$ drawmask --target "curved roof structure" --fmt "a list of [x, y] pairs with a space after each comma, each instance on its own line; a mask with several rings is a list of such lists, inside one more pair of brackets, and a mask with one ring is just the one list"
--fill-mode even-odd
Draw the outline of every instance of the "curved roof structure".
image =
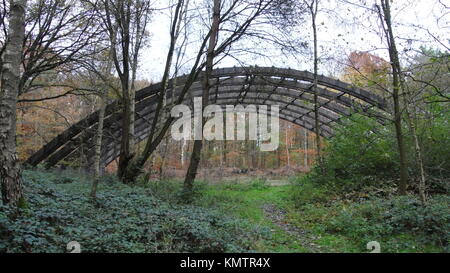
[[[294, 123], [314, 132], [314, 92], [312, 87], [314, 76], [311, 72], [269, 67], [236, 67], [217, 69], [213, 71], [211, 82], [212, 87], [209, 99], [209, 104], [226, 105], [280, 105], [280, 119]], [[335, 127], [339, 124], [342, 117], [351, 115], [354, 111], [382, 120], [384, 113], [388, 112], [386, 103], [381, 97], [338, 80], [323, 76], [319, 76], [318, 87], [317, 91], [320, 107], [319, 111], [320, 133], [323, 137], [329, 137], [333, 135]], [[64, 160], [71, 160], [83, 142], [83, 148], [89, 153], [93, 154], [93, 150], [99, 113], [95, 112], [86, 118], [75, 124], [48, 143], [28, 159], [26, 163], [36, 166], [41, 163], [45, 163], [47, 167], [52, 167]], [[135, 143], [140, 142], [147, 138], [157, 104], [158, 94], [162, 87], [162, 83], [157, 83], [136, 92], [135, 119]], [[104, 125], [104, 139], [102, 147], [102, 161], [105, 166], [112, 162], [119, 154], [120, 148], [122, 112], [118, 101], [107, 106]], [[167, 93], [168, 102], [173, 97], [177, 98], [183, 85], [187, 81], [187, 76], [181, 76], [170, 81]], [[202, 96], [201, 74], [191, 87], [184, 100], [184, 104], [191, 104], [192, 98]]]

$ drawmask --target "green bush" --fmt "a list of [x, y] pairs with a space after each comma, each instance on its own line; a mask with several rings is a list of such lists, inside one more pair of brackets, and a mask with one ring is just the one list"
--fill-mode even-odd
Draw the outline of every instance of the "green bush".
[[320, 184], [342, 190], [357, 190], [370, 185], [376, 185], [382, 181], [390, 180], [396, 177], [398, 172], [398, 162], [395, 151], [395, 138], [387, 127], [382, 125], [375, 121], [360, 115], [353, 115], [349, 120], [345, 121], [345, 125], [340, 127], [333, 138], [327, 143], [324, 155], [324, 162], [322, 167], [325, 171], [325, 174], [317, 166], [313, 171], [309, 177], [313, 181]]
[[[324, 153], [324, 161], [322, 167], [316, 166], [308, 177], [316, 184], [325, 186], [337, 191], [361, 191], [368, 187], [380, 188], [395, 185], [399, 174], [399, 162], [395, 131], [392, 125], [388, 123], [383, 125], [374, 120], [358, 114], [354, 114], [349, 118], [338, 128], [335, 136], [328, 141]], [[427, 178], [428, 192], [442, 194], [450, 193], [450, 162], [449, 158], [450, 150], [450, 139], [449, 114], [444, 114], [423, 126], [419, 126], [417, 134], [419, 135]], [[405, 124], [404, 132], [405, 138], [405, 145], [408, 159], [407, 164], [411, 182], [417, 181], [420, 174], [416, 162], [414, 144], [408, 128]], [[417, 188], [417, 183], [410, 183], [411, 189]]]
[[391, 200], [377, 199], [361, 203], [355, 203], [344, 210], [328, 224], [328, 232], [340, 233], [358, 242], [380, 241], [387, 251], [398, 251], [407, 247], [423, 247], [432, 246], [450, 251], [450, 196], [437, 196], [430, 200], [427, 206], [423, 206], [418, 199], [412, 196], [405, 196], [389, 199]]
[[448, 105], [446, 109], [435, 109], [435, 111], [441, 113], [431, 122], [427, 119], [420, 128], [419, 136], [423, 148], [422, 151], [424, 159], [426, 172], [431, 178], [431, 190], [442, 193], [450, 193], [449, 187], [450, 177], [450, 112], [448, 112]]

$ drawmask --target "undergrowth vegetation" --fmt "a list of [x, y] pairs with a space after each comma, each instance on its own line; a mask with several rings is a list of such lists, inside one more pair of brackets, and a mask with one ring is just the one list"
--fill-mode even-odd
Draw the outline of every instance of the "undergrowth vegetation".
[[122, 184], [109, 177], [103, 179], [96, 203], [89, 198], [89, 180], [72, 173], [25, 171], [24, 178], [28, 204], [28, 209], [18, 211], [6, 206], [0, 206], [0, 252], [67, 252], [66, 247], [69, 242], [76, 241], [80, 243], [82, 252], [251, 252], [254, 244], [267, 232], [250, 224], [244, 220], [224, 215], [216, 210], [189, 205], [175, 204], [157, 198], [152, 190], [141, 186], [131, 187]]
[[[294, 235], [288, 234], [272, 223], [271, 218], [263, 208], [268, 205], [273, 206], [286, 214], [281, 221], [293, 225], [313, 239], [314, 244], [324, 252], [369, 252], [366, 248], [367, 243], [373, 241], [381, 242], [382, 252], [394, 253], [401, 252], [449, 252], [450, 234], [450, 197], [446, 195], [434, 195], [429, 201], [427, 206], [423, 206], [416, 196], [412, 195], [400, 197], [396, 195], [395, 187], [382, 189], [375, 187], [367, 186], [361, 191], [340, 192], [312, 181], [308, 175], [292, 179], [290, 186], [272, 187], [264, 179], [257, 179], [247, 183], [237, 181], [214, 185], [204, 183], [197, 183], [196, 196], [193, 202], [196, 206], [217, 209], [225, 215], [232, 215], [270, 231], [257, 243], [257, 251], [268, 252], [309, 252], [313, 250], [308, 242], [303, 241]], [[172, 181], [170, 182], [148, 182], [145, 187], [156, 196], [163, 196], [170, 202], [185, 202], [177, 194], [182, 190], [181, 182]], [[281, 213], [272, 211], [269, 213]]]
[[313, 183], [306, 177], [296, 179], [292, 186], [291, 197], [295, 205], [290, 214], [290, 221], [296, 222], [299, 227], [313, 231], [322, 237], [318, 243], [340, 252], [361, 252], [366, 251], [366, 243], [373, 241], [381, 242], [383, 252], [450, 252], [450, 195], [435, 195], [429, 199], [425, 207], [415, 195], [397, 196], [393, 194], [386, 196], [378, 191], [346, 194], [335, 192]]
[[[448, 125], [449, 115], [445, 114], [438, 117], [419, 133], [421, 140], [425, 147], [433, 147], [423, 151], [424, 165], [427, 175], [427, 203], [423, 204], [417, 197], [419, 172], [415, 160], [414, 151], [409, 151], [408, 162], [410, 176], [409, 195], [399, 197], [396, 191], [399, 171], [398, 160], [395, 147], [394, 129], [389, 126], [383, 125], [371, 119], [354, 114], [328, 143], [324, 153], [323, 165], [315, 167], [311, 174], [294, 180], [291, 198], [296, 208], [291, 216], [298, 225], [312, 229], [324, 236], [324, 242], [330, 246], [340, 249], [346, 244], [345, 250], [358, 252], [364, 250], [369, 241], [379, 241], [386, 252], [433, 252], [450, 251], [450, 162], [449, 158], [450, 136]], [[411, 139], [407, 138], [408, 147], [413, 147]]]
[[402, 251], [443, 251], [450, 252], [450, 206], [450, 196], [438, 196], [429, 200], [428, 206], [422, 206], [420, 200], [413, 196], [404, 196], [390, 199], [374, 199], [359, 203], [355, 203], [344, 209], [331, 221], [327, 227], [327, 231], [343, 234], [352, 240], [366, 242], [375, 241], [382, 242], [385, 249], [389, 251], [401, 252]]
[[[198, 182], [190, 205], [182, 196], [182, 183], [175, 181], [160, 181], [143, 182], [131, 187], [122, 184], [113, 177], [103, 177], [97, 201], [93, 202], [89, 197], [89, 180], [75, 173], [63, 172], [25, 171], [24, 176], [28, 199], [28, 209], [17, 211], [5, 206], [0, 206], [0, 252], [67, 252], [66, 247], [70, 241], [80, 242], [82, 252], [282, 252], [368, 252], [365, 245], [371, 241], [380, 241], [383, 252], [449, 252], [450, 232], [450, 197], [446, 195], [434, 195], [424, 207], [414, 195], [399, 197], [386, 191], [364, 191], [344, 194], [313, 182], [308, 176], [293, 178], [290, 185], [273, 187], [263, 178], [244, 183], [239, 181], [209, 186], [206, 182]], [[294, 230], [294, 235], [281, 227], [280, 223]]]
[[[343, 122], [345, 126], [339, 127], [335, 136], [328, 141], [324, 153], [324, 162], [320, 169], [317, 165], [308, 177], [312, 182], [340, 192], [359, 191], [369, 188], [378, 188], [395, 187], [398, 179], [399, 169], [399, 161], [396, 146], [395, 134], [392, 126], [381, 124], [375, 120], [355, 114]], [[436, 193], [446, 194], [450, 193], [450, 129], [448, 125], [450, 118], [450, 113], [436, 117], [432, 124], [428, 124], [426, 128], [422, 127], [418, 134], [424, 147], [422, 153], [424, 160], [424, 167], [428, 176], [428, 190], [431, 194]], [[419, 172], [415, 158], [414, 149], [408, 149], [408, 168], [411, 179], [409, 187], [413, 192], [417, 188]], [[407, 147], [414, 147], [411, 137], [407, 137]]]

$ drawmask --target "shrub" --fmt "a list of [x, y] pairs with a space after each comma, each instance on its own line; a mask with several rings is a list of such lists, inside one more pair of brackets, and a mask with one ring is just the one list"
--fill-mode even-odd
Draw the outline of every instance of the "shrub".
[[357, 190], [369, 185], [373, 185], [378, 183], [387, 179], [391, 179], [397, 175], [398, 165], [395, 150], [395, 143], [390, 139], [395, 139], [390, 130], [371, 119], [358, 115], [353, 115], [349, 120], [345, 121], [345, 125], [340, 128], [335, 135], [326, 146], [323, 169], [326, 171], [324, 176], [321, 169], [315, 168], [310, 177], [314, 181], [319, 184], [330, 186], [344, 190]]
[[438, 247], [450, 251], [450, 196], [437, 196], [431, 200], [427, 206], [423, 206], [418, 199], [412, 196], [405, 196], [389, 199], [391, 200], [377, 199], [361, 203], [356, 203], [344, 210], [328, 224], [328, 231], [343, 234], [359, 242], [366, 243], [370, 241], [376, 241], [383, 242], [384, 247], [389, 251], [397, 251], [405, 247], [405, 243], [411, 246], [420, 246], [425, 247], [429, 245]]
[[[382, 125], [375, 120], [354, 113], [349, 119], [343, 121], [343, 125], [338, 128], [335, 136], [328, 141], [324, 153], [324, 162], [322, 168], [316, 166], [308, 177], [317, 184], [326, 186], [338, 191], [360, 191], [368, 187], [377, 187], [390, 186], [398, 180], [399, 164], [395, 131], [391, 124]], [[446, 194], [450, 192], [449, 180], [450, 176], [450, 161], [448, 157], [450, 149], [449, 113], [437, 117], [431, 122], [419, 127], [417, 134], [419, 135], [425, 167], [427, 175], [427, 185], [430, 193]], [[405, 144], [408, 159], [407, 166], [411, 178], [420, 176], [416, 163], [413, 139], [408, 133], [409, 129], [405, 126]], [[412, 183], [410, 188], [417, 188], [417, 183]]]
[[448, 105], [432, 105], [430, 110], [433, 114], [434, 118], [431, 120], [427, 117], [419, 127], [419, 135], [422, 146], [427, 148], [422, 149], [423, 155], [428, 173], [438, 177], [450, 177], [450, 162], [449, 158], [450, 152], [450, 113], [448, 110]]

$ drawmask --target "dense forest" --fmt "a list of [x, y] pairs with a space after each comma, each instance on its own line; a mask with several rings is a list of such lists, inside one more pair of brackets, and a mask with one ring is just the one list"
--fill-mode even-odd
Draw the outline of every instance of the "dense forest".
[[[0, 207], [0, 253], [175, 253], [358, 253], [362, 252], [419, 253], [449, 253], [450, 246], [450, 2], [443, 0], [422, 1], [306, 0], [92, 0], [70, 1], [46, 0], [0, 0], [0, 177], [2, 200]], [[183, 120], [173, 114], [178, 105], [205, 113], [182, 124], [183, 140], [175, 137], [173, 126]], [[263, 148], [269, 140], [263, 130], [269, 123], [278, 148], [269, 152]], [[236, 121], [250, 131], [241, 135]], [[228, 138], [206, 139], [207, 135], [222, 135]], [[222, 114], [231, 104], [233, 111]], [[244, 105], [246, 110], [238, 110], [237, 105]], [[195, 98], [202, 103], [197, 110]]]

